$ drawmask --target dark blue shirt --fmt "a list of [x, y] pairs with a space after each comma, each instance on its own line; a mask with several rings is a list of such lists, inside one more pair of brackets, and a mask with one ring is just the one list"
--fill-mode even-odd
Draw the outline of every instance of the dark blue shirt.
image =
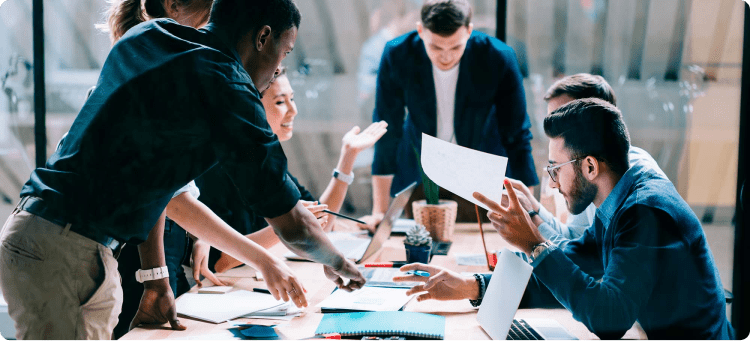
[[[506, 176], [518, 179], [529, 186], [539, 184], [531, 152], [531, 125], [527, 113], [523, 82], [514, 51], [501, 41], [475, 30], [467, 41], [465, 52], [460, 60], [454, 107], [454, 128], [456, 143], [462, 146], [509, 158]], [[421, 182], [421, 175], [416, 160], [415, 150], [421, 150], [421, 133], [437, 136], [437, 108], [432, 66], [425, 49], [424, 43], [415, 31], [390, 41], [385, 48], [378, 73], [373, 121], [385, 120], [388, 124], [388, 131], [375, 145], [375, 154], [372, 169], [372, 175], [394, 175], [391, 191], [392, 196], [415, 181]]]
[[[222, 171], [220, 167], [214, 167], [196, 180], [196, 183], [200, 190], [201, 195], [197, 198], [214, 212], [220, 218], [234, 229], [243, 235], [247, 235], [258, 231], [268, 226], [267, 222], [263, 217], [248, 209], [242, 202], [240, 194], [233, 185], [231, 179]], [[306, 188], [299, 184], [298, 180], [290, 174], [288, 175], [298, 189], [301, 195], [300, 200], [315, 201], [317, 200]], [[209, 256], [209, 268], [212, 272], [216, 263], [221, 255], [222, 252], [212, 247]]]
[[129, 30], [112, 49], [103, 67], [96, 88], [84, 105], [59, 149], [49, 158], [45, 167], [36, 169], [20, 194], [42, 197], [57, 217], [104, 233], [121, 241], [139, 243], [145, 239], [175, 191], [219, 163], [241, 195], [243, 204], [262, 216], [275, 217], [288, 212], [300, 198], [299, 191], [287, 174], [286, 158], [277, 138], [268, 126], [259, 94], [233, 46], [211, 25], [201, 30], [179, 25], [172, 20], [162, 19], [143, 23]]
[[[727, 319], [723, 288], [700, 222], [667, 178], [652, 169], [635, 164], [624, 175], [596, 212], [594, 224], [579, 238], [551, 252], [535, 266], [534, 274], [570, 312], [601, 339], [619, 339], [637, 320], [650, 339], [733, 339], [734, 332]], [[543, 289], [537, 285], [527, 288], [527, 297], [530, 289]]]

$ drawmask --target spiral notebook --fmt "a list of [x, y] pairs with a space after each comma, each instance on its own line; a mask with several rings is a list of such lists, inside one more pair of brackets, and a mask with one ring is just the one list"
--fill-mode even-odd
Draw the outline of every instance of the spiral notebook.
[[332, 333], [338, 333], [344, 336], [392, 336], [415, 337], [430, 339], [444, 339], [445, 327], [445, 317], [436, 315], [415, 312], [393, 311], [386, 311], [382, 312], [364, 312], [329, 314], [324, 315], [315, 333], [317, 335]]

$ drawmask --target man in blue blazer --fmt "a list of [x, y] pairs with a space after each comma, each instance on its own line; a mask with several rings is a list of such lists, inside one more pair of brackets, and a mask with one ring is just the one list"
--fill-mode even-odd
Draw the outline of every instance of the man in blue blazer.
[[460, 145], [509, 158], [508, 169], [504, 175], [521, 180], [528, 186], [537, 185], [538, 181], [531, 153], [530, 141], [532, 137], [521, 76], [513, 49], [497, 39], [473, 30], [471, 6], [464, 0], [430, 0], [423, 5], [417, 29], [388, 43], [384, 51], [377, 80], [376, 100], [373, 121], [385, 120], [390, 129], [375, 146], [375, 155], [372, 168], [373, 180], [373, 215], [365, 218], [372, 224], [379, 222], [388, 206], [390, 197], [414, 181], [422, 181], [414, 149], [421, 150], [421, 133], [425, 133]]

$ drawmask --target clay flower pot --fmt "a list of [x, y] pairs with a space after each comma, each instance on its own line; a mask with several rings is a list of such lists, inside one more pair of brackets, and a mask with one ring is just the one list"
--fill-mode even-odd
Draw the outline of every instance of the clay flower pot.
[[452, 237], [455, 225], [457, 214], [457, 202], [452, 200], [439, 200], [439, 205], [430, 205], [426, 204], [426, 200], [420, 200], [412, 203], [413, 215], [416, 223], [424, 225], [434, 241], [452, 241]]

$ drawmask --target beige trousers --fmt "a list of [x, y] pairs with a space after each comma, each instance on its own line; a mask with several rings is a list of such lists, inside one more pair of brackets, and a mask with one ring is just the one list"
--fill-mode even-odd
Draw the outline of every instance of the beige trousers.
[[111, 339], [112, 331], [117, 323], [122, 303], [122, 292], [117, 264], [111, 250], [96, 242], [30, 213], [16, 210], [7, 220], [0, 235], [0, 286], [8, 305], [9, 314], [14, 321], [18, 339]]

